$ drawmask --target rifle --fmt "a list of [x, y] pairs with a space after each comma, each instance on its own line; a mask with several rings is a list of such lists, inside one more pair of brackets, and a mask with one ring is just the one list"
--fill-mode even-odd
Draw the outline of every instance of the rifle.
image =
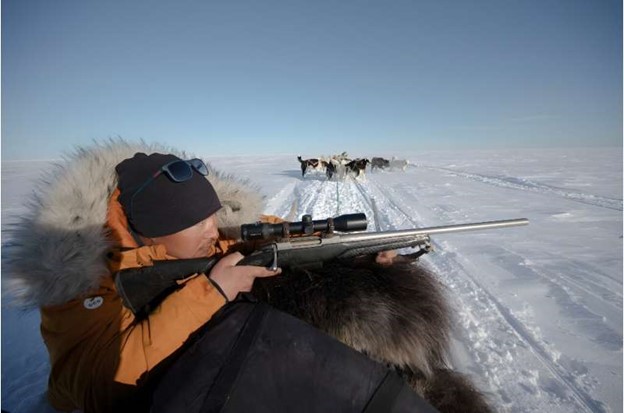
[[[237, 265], [247, 265], [264, 266], [274, 270], [279, 267], [288, 268], [296, 268], [317, 265], [333, 260], [344, 259], [386, 251], [410, 247], [419, 249], [410, 257], [417, 258], [431, 250], [430, 236], [436, 234], [470, 231], [526, 225], [530, 222], [526, 218], [390, 231], [350, 233], [354, 231], [364, 231], [367, 226], [366, 216], [362, 213], [344, 215], [324, 220], [312, 220], [310, 215], [304, 215], [301, 222], [287, 222], [276, 224], [258, 223], [241, 225], [241, 237], [243, 241], [254, 241], [258, 240], [269, 242], [241, 260]], [[125, 306], [138, 316], [148, 314], [152, 308], [175, 289], [180, 288], [186, 278], [197, 273], [207, 274], [221, 257], [214, 256], [206, 258], [154, 261], [152, 266], [122, 270], [115, 275], [115, 284]]]

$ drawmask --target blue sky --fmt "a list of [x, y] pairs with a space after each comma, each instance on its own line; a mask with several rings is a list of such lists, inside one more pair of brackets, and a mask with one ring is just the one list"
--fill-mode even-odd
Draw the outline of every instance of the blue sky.
[[113, 136], [159, 142], [205, 155], [292, 153], [312, 155], [342, 152], [365, 155], [374, 151], [565, 146], [622, 146], [622, 2], [615, 0], [393, 1], [225, 1], [176, 1], [2, 0], [2, 159], [53, 159], [75, 147]]

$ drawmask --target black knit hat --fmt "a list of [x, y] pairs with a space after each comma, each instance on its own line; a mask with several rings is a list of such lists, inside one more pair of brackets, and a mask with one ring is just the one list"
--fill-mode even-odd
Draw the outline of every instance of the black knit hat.
[[212, 215], [221, 208], [221, 204], [213, 187], [208, 180], [194, 169], [192, 177], [182, 182], [175, 182], [165, 173], [161, 173], [153, 181], [148, 182], [164, 165], [181, 159], [173, 155], [156, 153], [148, 155], [144, 153], [136, 153], [133, 157], [125, 160], [118, 164], [115, 168], [118, 176], [119, 200], [131, 226], [135, 231], [146, 237], [158, 237], [172, 234], [190, 227]]

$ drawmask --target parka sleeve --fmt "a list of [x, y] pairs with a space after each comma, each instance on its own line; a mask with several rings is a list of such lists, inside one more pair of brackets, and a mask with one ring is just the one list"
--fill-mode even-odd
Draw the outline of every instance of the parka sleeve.
[[[135, 385], [138, 378], [144, 373], [152, 369], [182, 346], [189, 337], [202, 326], [225, 304], [226, 300], [218, 290], [213, 286], [205, 275], [197, 275], [186, 281], [184, 287], [172, 293], [150, 314], [148, 318], [137, 323], [129, 323], [125, 339], [121, 348], [120, 364], [114, 381]], [[138, 358], [136, 354], [143, 354], [144, 358]]]

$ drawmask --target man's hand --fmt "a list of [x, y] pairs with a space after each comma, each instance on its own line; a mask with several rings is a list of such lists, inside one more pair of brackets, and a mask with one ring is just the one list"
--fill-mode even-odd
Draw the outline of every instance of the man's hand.
[[394, 260], [397, 256], [398, 254], [396, 250], [389, 250], [387, 251], [382, 251], [377, 254], [376, 259], [376, 263], [377, 263], [384, 266], [388, 266], [393, 264]]
[[246, 292], [251, 291], [255, 278], [260, 277], [268, 277], [277, 275], [281, 273], [281, 267], [274, 272], [264, 267], [254, 266], [236, 266], [237, 263], [245, 257], [241, 253], [237, 252], [225, 256], [213, 267], [209, 275], [210, 279], [219, 285], [229, 301], [234, 300], [239, 292]]

